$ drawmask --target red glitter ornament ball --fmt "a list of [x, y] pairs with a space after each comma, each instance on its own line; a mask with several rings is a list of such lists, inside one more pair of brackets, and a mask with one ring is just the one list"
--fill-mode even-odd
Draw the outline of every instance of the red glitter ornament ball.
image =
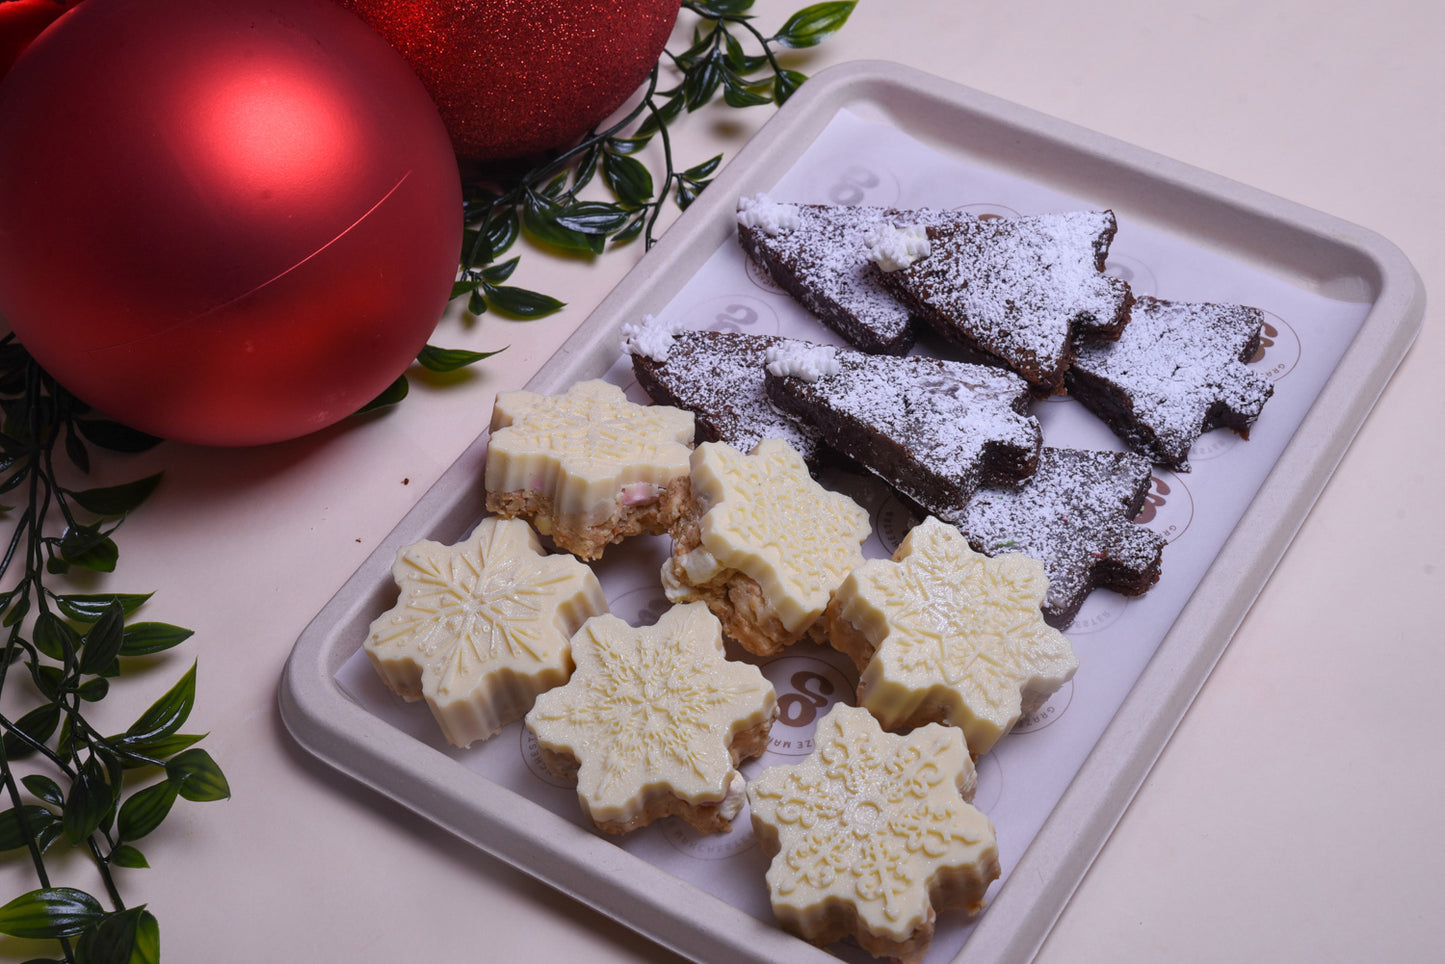
[[152, 434], [202, 444], [237, 445], [280, 441], [330, 425], [377, 397], [412, 362], [444, 312], [457, 268], [462, 230], [460, 179], [448, 136], [427, 93], [397, 51], [331, 0], [85, 0], [46, 29], [22, 54], [0, 87], [0, 314], [35, 358], [66, 388], [104, 414]]
[[474, 160], [514, 158], [570, 145], [619, 108], [647, 77], [665, 47], [680, 9], [680, 0], [336, 0], [365, 19], [404, 55], [433, 97], [460, 156]]

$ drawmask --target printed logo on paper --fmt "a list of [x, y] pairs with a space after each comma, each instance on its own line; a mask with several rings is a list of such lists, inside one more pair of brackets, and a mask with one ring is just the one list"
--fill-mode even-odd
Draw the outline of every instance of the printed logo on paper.
[[576, 784], [571, 781], [560, 779], [552, 775], [541, 758], [540, 746], [531, 730], [525, 724], [520, 727], [519, 749], [523, 760], [531, 773], [543, 782], [558, 788], [575, 788]]
[[1249, 361], [1262, 376], [1275, 383], [1289, 374], [1298, 363], [1301, 352], [1301, 344], [1297, 333], [1281, 316], [1263, 309], [1264, 319], [1259, 349]]
[[1104, 630], [1116, 623], [1122, 617], [1130, 602], [1130, 598], [1109, 590], [1095, 589], [1085, 599], [1073, 621], [1064, 632], [1071, 637], [1086, 635]]
[[684, 310], [682, 316], [690, 328], [756, 334], [768, 334], [775, 335], [779, 333], [779, 319], [773, 307], [763, 300], [747, 295], [728, 295], [711, 298]]
[[1128, 255], [1110, 253], [1103, 274], [1127, 282], [1134, 296], [1145, 295], [1155, 295], [1157, 291], [1157, 280], [1153, 271], [1141, 261]]
[[813, 736], [817, 722], [838, 701], [853, 703], [856, 684], [836, 666], [822, 659], [808, 656], [781, 656], [761, 666], [764, 675], [774, 685], [777, 695], [778, 715], [772, 726], [769, 745], [763, 756], [764, 761], [772, 754], [792, 758], [807, 756], [814, 746]]
[[1173, 542], [1186, 531], [1192, 521], [1194, 506], [1192, 495], [1180, 476], [1160, 466], [1155, 466], [1150, 487], [1140, 511], [1135, 518], [1136, 523], [1144, 525], [1163, 536], [1167, 542]]
[[731, 823], [733, 828], [727, 833], [701, 833], [681, 819], [666, 819], [656, 823], [664, 839], [679, 852], [699, 860], [724, 860], [732, 858], [754, 848], [757, 843], [753, 833], [746, 803]]
[[1071, 703], [1073, 692], [1073, 681], [1071, 680], [1054, 693], [1044, 704], [1034, 711], [1020, 718], [1011, 733], [1031, 733], [1048, 727], [1063, 715]]
[[1003, 204], [988, 202], [976, 202], [959, 205], [953, 209], [973, 215], [981, 220], [990, 220], [1000, 218], [1015, 218], [1021, 216], [1020, 212], [1013, 208]]
[[836, 170], [823, 172], [818, 181], [822, 186], [823, 203], [845, 206], [869, 205], [876, 206], [896, 206], [901, 193], [897, 177], [891, 173], [858, 163], [849, 163]]

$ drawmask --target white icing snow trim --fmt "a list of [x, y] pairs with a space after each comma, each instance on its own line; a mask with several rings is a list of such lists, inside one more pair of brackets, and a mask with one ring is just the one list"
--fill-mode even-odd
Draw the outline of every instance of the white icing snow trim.
[[791, 376], [813, 384], [820, 378], [837, 374], [841, 369], [836, 350], [829, 346], [808, 345], [799, 343], [785, 343], [771, 346], [765, 352], [765, 362], [768, 372], [779, 377]]
[[762, 193], [750, 196], [739, 196], [737, 208], [737, 220], [740, 225], [760, 230], [769, 236], [774, 236], [794, 230], [798, 224], [797, 209], [795, 205], [775, 201], [767, 195]]
[[622, 337], [621, 349], [624, 355], [635, 355], [648, 358], [659, 363], [665, 363], [671, 349], [675, 334], [684, 327], [679, 323], [660, 320], [648, 313], [639, 324], [625, 323], [621, 329]]
[[931, 247], [925, 228], [921, 225], [896, 226], [891, 224], [882, 224], [869, 229], [864, 240], [869, 257], [883, 272], [893, 272], [909, 266], [917, 260], [930, 254]]

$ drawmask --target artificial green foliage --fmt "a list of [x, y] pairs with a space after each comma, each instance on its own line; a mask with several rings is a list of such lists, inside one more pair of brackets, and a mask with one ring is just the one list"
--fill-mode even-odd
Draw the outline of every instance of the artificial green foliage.
[[[110, 573], [120, 556], [114, 535], [123, 518], [155, 492], [159, 475], [105, 487], [62, 481], [88, 473], [93, 449], [139, 453], [159, 441], [97, 416], [45, 374], [8, 334], [0, 342], [0, 486], [7, 501], [0, 518], [12, 526], [0, 564], [0, 623], [5, 635], [0, 680], [6, 713], [0, 713], [0, 860], [29, 861], [38, 886], [0, 906], [0, 934], [56, 942], [60, 960], [88, 964], [138, 964], [159, 959], [159, 925], [143, 907], [126, 907], [119, 890], [119, 872], [147, 868], [148, 862], [136, 842], [159, 827], [178, 800], [198, 802], [226, 799], [230, 792], [220, 767], [198, 743], [202, 736], [181, 732], [196, 702], [196, 670], [193, 664], [122, 733], [104, 733], [91, 724], [90, 707], [106, 697], [114, 680], [131, 672], [158, 672], [166, 663], [155, 658], [185, 641], [192, 632], [166, 623], [131, 619], [150, 594], [63, 592], [54, 584], [75, 570]], [[57, 847], [77, 850], [90, 858], [105, 891], [100, 896], [52, 881], [50, 856]]]

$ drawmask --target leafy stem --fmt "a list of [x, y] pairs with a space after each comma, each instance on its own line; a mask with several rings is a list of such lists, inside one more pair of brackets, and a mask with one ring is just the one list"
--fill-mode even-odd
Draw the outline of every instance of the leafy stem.
[[[16, 523], [0, 565], [0, 614], [5, 636], [0, 685], [9, 705], [29, 707], [18, 718], [0, 714], [0, 784], [7, 809], [0, 810], [0, 859], [27, 857], [39, 886], [0, 906], [0, 934], [56, 941], [62, 961], [147, 962], [158, 954], [158, 923], [145, 909], [125, 906], [116, 871], [148, 866], [135, 842], [158, 827], [178, 797], [197, 801], [223, 799], [230, 794], [222, 772], [193, 736], [178, 732], [194, 704], [194, 666], [124, 732], [106, 736], [88, 718], [88, 706], [104, 698], [114, 680], [136, 665], [135, 657], [165, 652], [190, 637], [190, 631], [168, 624], [130, 620], [149, 595], [66, 593], [53, 584], [75, 569], [108, 574], [119, 556], [113, 537], [122, 519], [155, 491], [159, 475], [111, 486], [77, 487], [63, 480], [66, 473], [88, 473], [92, 447], [117, 452], [140, 452], [159, 441], [97, 416], [50, 378], [9, 334], [0, 340], [0, 493], [23, 493], [23, 507], [0, 507]], [[55, 885], [46, 857], [53, 846], [76, 848], [88, 856], [101, 882], [105, 902], [81, 889]], [[161, 781], [136, 789], [137, 777], [159, 772]], [[57, 448], [69, 462], [62, 472]]]

